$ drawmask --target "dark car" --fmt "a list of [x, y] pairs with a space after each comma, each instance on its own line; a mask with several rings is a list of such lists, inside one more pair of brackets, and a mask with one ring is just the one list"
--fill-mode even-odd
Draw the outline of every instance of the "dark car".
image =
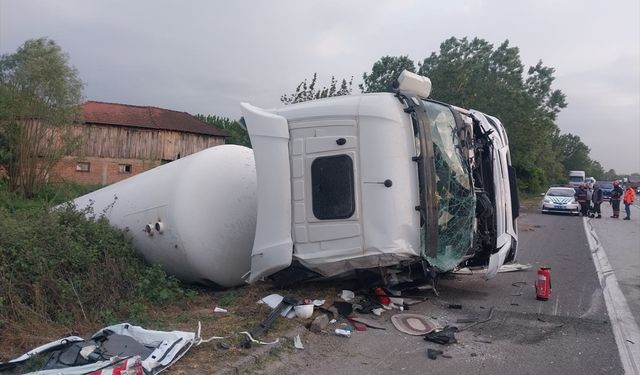
[[611, 196], [611, 193], [613, 189], [613, 182], [611, 181], [598, 181], [597, 183], [600, 187], [603, 192], [603, 199], [606, 200], [610, 200]]

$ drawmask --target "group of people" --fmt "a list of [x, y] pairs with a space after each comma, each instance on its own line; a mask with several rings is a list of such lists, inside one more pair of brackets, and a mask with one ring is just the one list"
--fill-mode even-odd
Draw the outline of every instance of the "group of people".
[[[599, 185], [595, 183], [592, 188], [588, 183], [583, 183], [576, 189], [575, 198], [581, 206], [581, 215], [586, 216], [592, 213], [594, 218], [601, 218], [601, 205], [604, 200], [604, 195]], [[620, 212], [620, 204], [622, 199], [625, 206], [626, 217], [622, 220], [630, 220], [631, 216], [630, 206], [634, 203], [636, 192], [629, 183], [624, 191], [620, 185], [620, 180], [613, 181], [613, 188], [611, 192], [610, 201], [613, 213], [611, 218], [619, 218]]]

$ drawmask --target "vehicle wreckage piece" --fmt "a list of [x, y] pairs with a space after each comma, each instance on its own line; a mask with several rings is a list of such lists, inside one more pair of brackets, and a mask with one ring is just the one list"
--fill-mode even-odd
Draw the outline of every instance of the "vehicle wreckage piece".
[[141, 366], [148, 374], [156, 374], [166, 369], [178, 360], [199, 340], [193, 332], [177, 331], [161, 331], [149, 330], [126, 323], [106, 327], [95, 333], [90, 340], [86, 341], [80, 337], [72, 336], [46, 344], [34, 349], [15, 359], [4, 363], [0, 363], [0, 370], [7, 369], [24, 362], [33, 356], [50, 352], [52, 353], [42, 370], [29, 373], [29, 375], [58, 375], [103, 374], [100, 370], [112, 369], [119, 370]]
[[141, 254], [151, 263], [160, 263], [165, 270], [186, 281], [230, 287], [271, 277], [285, 276], [287, 271], [323, 277], [344, 275], [357, 270], [424, 263], [429, 274], [450, 271], [461, 264], [488, 267], [486, 277], [493, 277], [504, 262], [514, 260], [517, 248], [517, 190], [504, 126], [494, 117], [427, 99], [431, 88], [430, 80], [406, 71], [400, 74], [398, 92], [341, 96], [305, 102], [267, 110], [244, 103], [240, 106], [254, 150], [229, 145], [214, 147], [149, 171], [74, 200], [79, 209], [92, 204], [96, 213], [103, 212], [112, 224], [128, 232]]

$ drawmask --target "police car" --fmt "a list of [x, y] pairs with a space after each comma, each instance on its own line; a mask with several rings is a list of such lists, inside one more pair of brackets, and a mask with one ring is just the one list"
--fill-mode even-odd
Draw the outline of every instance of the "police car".
[[578, 215], [580, 211], [580, 205], [575, 198], [575, 190], [570, 187], [551, 187], [544, 196], [541, 207], [541, 213], [555, 212], [568, 213]]

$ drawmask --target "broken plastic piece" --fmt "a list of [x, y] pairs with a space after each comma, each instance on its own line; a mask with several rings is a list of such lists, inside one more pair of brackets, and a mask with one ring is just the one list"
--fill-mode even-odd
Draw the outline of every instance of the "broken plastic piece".
[[215, 313], [227, 313], [228, 311], [229, 310], [219, 307], [215, 307], [214, 310]]
[[[266, 304], [273, 309], [279, 306], [282, 301], [284, 297], [278, 294], [272, 294], [263, 298], [256, 303], [261, 304]], [[295, 313], [292, 313], [293, 305], [290, 305], [282, 310], [281, 315], [284, 317], [291, 318], [295, 317]], [[292, 315], [290, 317], [289, 314], [291, 311]]]
[[306, 304], [304, 305], [300, 305], [294, 306], [294, 309], [296, 316], [302, 319], [310, 319], [313, 314], [314, 309], [314, 305], [312, 304]]
[[446, 326], [446, 327], [439, 331], [435, 331], [431, 332], [425, 336], [424, 340], [437, 343], [443, 345], [448, 345], [452, 344], [457, 343], [457, 340], [454, 333], [458, 331], [457, 327], [450, 326]]
[[347, 302], [348, 302], [352, 301], [355, 297], [355, 293], [353, 291], [347, 290], [342, 290], [340, 297], [343, 300]]
[[299, 335], [296, 335], [294, 338], [294, 347], [297, 349], [303, 350], [304, 348], [303, 344], [302, 343], [301, 339]]
[[346, 337], [350, 337], [351, 335], [351, 331], [342, 329], [336, 329], [335, 332], [336, 335]]
[[503, 264], [498, 270], [499, 273], [509, 272], [513, 272], [527, 270], [532, 268], [532, 265], [528, 264], [511, 263], [509, 264]]

